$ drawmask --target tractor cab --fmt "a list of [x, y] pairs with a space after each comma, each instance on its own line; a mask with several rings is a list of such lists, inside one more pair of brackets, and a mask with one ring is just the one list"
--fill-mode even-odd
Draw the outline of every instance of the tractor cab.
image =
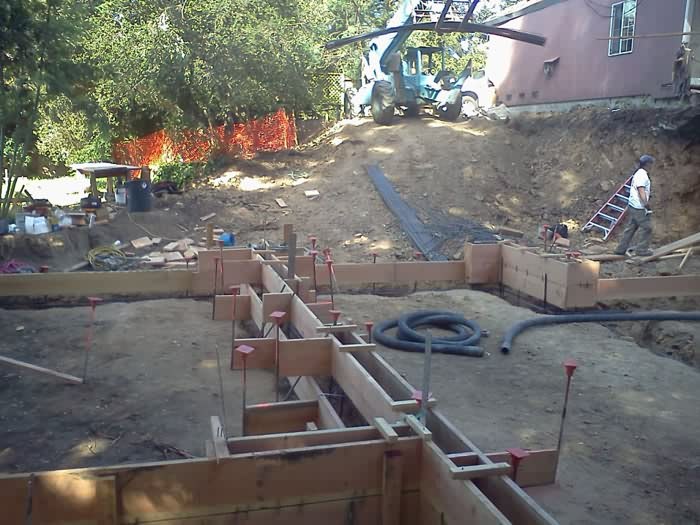
[[419, 97], [432, 101], [436, 100], [439, 91], [451, 89], [454, 79], [451, 73], [443, 70], [444, 54], [445, 50], [441, 47], [424, 47], [410, 47], [406, 49], [405, 56], [406, 67], [404, 73], [407, 83]]

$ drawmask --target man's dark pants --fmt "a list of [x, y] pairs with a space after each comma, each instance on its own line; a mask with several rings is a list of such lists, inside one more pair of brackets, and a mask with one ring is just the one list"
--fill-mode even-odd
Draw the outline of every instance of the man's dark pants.
[[630, 206], [627, 210], [627, 223], [621, 240], [615, 252], [617, 254], [624, 254], [629, 248], [633, 237], [638, 229], [640, 233], [638, 242], [635, 248], [636, 252], [645, 252], [649, 251], [649, 246], [651, 238], [652, 232], [651, 214], [648, 214], [645, 209], [638, 209]]

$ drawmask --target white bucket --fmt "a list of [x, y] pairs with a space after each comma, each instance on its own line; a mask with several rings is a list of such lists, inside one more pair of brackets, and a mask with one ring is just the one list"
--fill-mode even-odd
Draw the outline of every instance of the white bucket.
[[117, 187], [115, 193], [115, 203], [118, 205], [126, 205], [126, 188], [124, 187]]

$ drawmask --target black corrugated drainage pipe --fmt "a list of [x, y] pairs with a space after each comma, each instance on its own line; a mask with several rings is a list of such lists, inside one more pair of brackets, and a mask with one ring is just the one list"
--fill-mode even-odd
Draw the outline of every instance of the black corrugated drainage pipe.
[[700, 312], [656, 311], [644, 311], [646, 312], [612, 313], [568, 314], [541, 316], [517, 322], [508, 329], [501, 345], [501, 351], [505, 354], [510, 352], [514, 339], [522, 332], [532, 327], [557, 324], [617, 321], [700, 321]]
[[[376, 325], [372, 332], [375, 341], [387, 347], [412, 352], [425, 352], [425, 336], [414, 329], [419, 326], [428, 327], [433, 327], [454, 332], [455, 335], [444, 337], [432, 337], [432, 352], [477, 357], [483, 357], [484, 351], [478, 345], [482, 334], [480, 326], [475, 322], [453, 312], [437, 310], [421, 310], [402, 316], [398, 319], [393, 319], [381, 322]], [[384, 333], [394, 327], [398, 327], [396, 337]]]

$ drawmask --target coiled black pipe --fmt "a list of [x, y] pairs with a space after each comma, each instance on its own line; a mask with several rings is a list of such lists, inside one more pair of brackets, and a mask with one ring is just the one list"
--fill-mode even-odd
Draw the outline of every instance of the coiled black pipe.
[[615, 313], [600, 312], [602, 313], [551, 315], [538, 317], [520, 321], [511, 326], [504, 336], [501, 346], [502, 353], [506, 354], [510, 352], [514, 338], [527, 329], [538, 326], [558, 324], [615, 321], [669, 321], [673, 320], [682, 321], [700, 321], [700, 312], [656, 311], [647, 311], [645, 312]]
[[[422, 310], [404, 315], [399, 318], [380, 322], [373, 329], [373, 340], [387, 347], [414, 352], [424, 352], [425, 346], [425, 336], [414, 329], [423, 326], [433, 327], [454, 332], [456, 335], [445, 337], [433, 337], [431, 347], [433, 352], [476, 357], [482, 357], [484, 352], [478, 345], [481, 337], [481, 328], [475, 321], [469, 320], [460, 315], [448, 311], [434, 310]], [[389, 336], [386, 332], [394, 327], [398, 327], [396, 336]]]

